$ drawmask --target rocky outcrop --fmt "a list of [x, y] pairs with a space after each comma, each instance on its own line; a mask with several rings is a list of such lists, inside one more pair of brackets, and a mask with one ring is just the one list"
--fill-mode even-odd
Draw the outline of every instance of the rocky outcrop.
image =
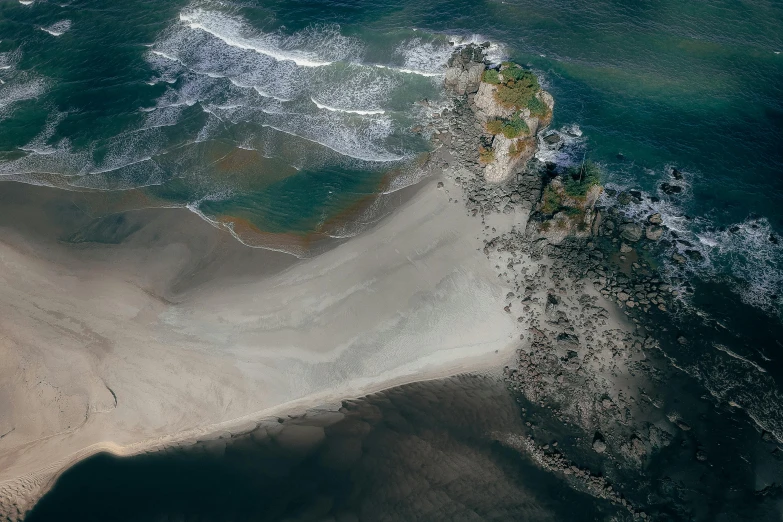
[[469, 45], [453, 55], [449, 61], [445, 79], [445, 86], [447, 90], [456, 95], [461, 96], [474, 93], [478, 91], [482, 75], [486, 67], [484, 60], [484, 51], [482, 47], [473, 45]]
[[511, 139], [507, 138], [502, 134], [497, 134], [492, 137], [491, 147], [493, 152], [493, 160], [485, 165], [484, 176], [487, 181], [493, 183], [499, 183], [509, 179], [517, 166], [525, 163], [535, 154], [536, 148], [536, 143], [534, 139], [526, 138], [519, 139], [515, 138]]
[[[697, 344], [694, 336], [685, 337], [670, 319], [685, 313], [684, 298], [695, 292], [685, 279], [684, 265], [700, 262], [701, 253], [666, 227], [667, 219], [651, 207], [627, 213], [622, 207], [640, 204], [645, 196], [639, 190], [618, 191], [601, 187], [600, 167], [587, 160], [567, 168], [532, 161], [522, 168], [521, 162], [510, 168], [514, 176], [496, 183], [493, 171], [509, 160], [503, 150], [516, 139], [486, 128], [495, 119], [510, 120], [519, 114], [533, 137], [548, 124], [546, 117], [531, 125], [528, 114], [497, 103], [500, 70], [490, 69], [474, 95], [459, 96], [438, 121], [432, 138], [438, 145], [438, 164], [463, 192], [450, 193], [465, 203], [466, 211], [484, 223], [483, 252], [510, 289], [500, 306], [521, 326], [517, 359], [505, 369], [505, 379], [521, 407], [529, 433], [524, 437], [497, 438], [512, 448], [522, 447], [542, 468], [560, 475], [575, 488], [628, 509], [630, 520], [670, 520], [669, 512], [644, 513], [651, 500], [686, 515], [685, 506], [693, 504], [657, 487], [661, 477], [653, 469], [677, 454], [677, 471], [687, 468], [693, 477], [701, 476], [704, 464], [711, 465], [717, 455], [699, 441], [696, 406], [705, 400], [679, 393], [681, 370], [669, 371], [669, 353], [683, 354]], [[534, 145], [556, 150], [563, 146], [569, 131], [547, 130]], [[675, 262], [659, 270], [649, 258], [665, 253]], [[687, 189], [674, 174], [662, 195]], [[680, 409], [671, 414], [671, 407], [681, 408], [690, 424], [680, 419]], [[540, 102], [547, 94], [540, 90], [535, 96]], [[651, 204], [662, 198], [649, 197]], [[641, 472], [647, 483], [638, 481]]]
[[495, 119], [507, 119], [512, 117], [518, 113], [525, 122], [529, 130], [530, 135], [534, 136], [550, 122], [551, 118], [551, 112], [554, 106], [554, 98], [547, 92], [542, 90], [536, 93], [536, 98], [544, 105], [548, 108], [549, 118], [540, 118], [532, 115], [530, 109], [525, 107], [517, 108], [505, 106], [497, 101], [496, 94], [498, 90], [497, 86], [482, 81], [475, 96], [474, 101], [476, 109], [476, 116], [479, 121], [485, 122]]
[[497, 86], [481, 82], [475, 97], [474, 102], [476, 110], [476, 116], [479, 121], [485, 123], [491, 119], [500, 118], [510, 118], [514, 112], [513, 108], [504, 107], [496, 101], [495, 94], [497, 90]]
[[[469, 95], [470, 106], [476, 119], [483, 128], [482, 144], [478, 150], [484, 169], [484, 177], [489, 182], [500, 183], [509, 179], [537, 152], [536, 134], [550, 122], [554, 101], [550, 94], [540, 89], [537, 80], [531, 73], [514, 64], [505, 64], [498, 69], [487, 70], [484, 58], [484, 50], [481, 46], [469, 45], [453, 55], [449, 62], [445, 80], [446, 89], [457, 96]], [[500, 91], [513, 92], [523, 84], [529, 89], [518, 100], [500, 97]], [[521, 81], [515, 82], [512, 73], [516, 74], [518, 80], [521, 75], [528, 83]], [[485, 71], [491, 78], [485, 78]], [[505, 70], [508, 77], [503, 76]], [[530, 108], [535, 106], [536, 112]]]

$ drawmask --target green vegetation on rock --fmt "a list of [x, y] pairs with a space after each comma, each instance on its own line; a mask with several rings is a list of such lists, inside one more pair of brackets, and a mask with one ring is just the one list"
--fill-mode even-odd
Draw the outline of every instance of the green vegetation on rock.
[[482, 77], [482, 81], [494, 85], [498, 85], [501, 83], [498, 70], [493, 69], [488, 69], [484, 71]]
[[529, 128], [523, 118], [518, 113], [508, 119], [498, 119], [490, 120], [486, 125], [487, 131], [493, 134], [503, 134], [506, 138], [511, 139], [530, 134]]
[[562, 207], [563, 198], [551, 185], [547, 185], [544, 190], [542, 197], [542, 201], [541, 212], [547, 215], [551, 215], [558, 211]]
[[495, 94], [497, 101], [502, 105], [506, 107], [518, 109], [529, 107], [532, 101], [536, 99], [535, 94], [540, 91], [540, 87], [537, 78], [532, 72], [524, 70], [519, 66], [515, 64], [511, 64], [504, 67], [500, 72], [498, 79], [498, 88]]
[[598, 166], [592, 162], [587, 162], [580, 166], [569, 168], [560, 175], [560, 179], [546, 185], [542, 194], [540, 210], [542, 214], [550, 216], [562, 211], [572, 222], [579, 223], [585, 220], [586, 208], [586, 196], [592, 187], [600, 185], [601, 172]]
[[549, 113], [549, 109], [538, 97], [534, 95], [528, 101], [528, 108], [532, 116], [542, 119], [546, 117]]
[[572, 167], [566, 170], [562, 175], [562, 179], [565, 192], [568, 196], [576, 198], [583, 198], [592, 187], [600, 184], [601, 173], [599, 167], [594, 163], [589, 161], [578, 167]]
[[520, 140], [514, 140], [509, 146], [509, 155], [512, 157], [516, 157], [522, 153], [525, 148], [523, 144]]
[[496, 101], [504, 107], [519, 110], [526, 108], [530, 110], [530, 114], [540, 119], [544, 119], [550, 115], [550, 110], [546, 105], [537, 95], [541, 90], [537, 77], [530, 71], [524, 69], [518, 65], [510, 62], [503, 62], [500, 70], [490, 69], [485, 70], [482, 76], [482, 82], [497, 86], [495, 97]]
[[485, 147], [481, 146], [479, 150], [479, 156], [481, 163], [488, 164], [493, 162], [495, 158], [494, 150], [490, 147]]

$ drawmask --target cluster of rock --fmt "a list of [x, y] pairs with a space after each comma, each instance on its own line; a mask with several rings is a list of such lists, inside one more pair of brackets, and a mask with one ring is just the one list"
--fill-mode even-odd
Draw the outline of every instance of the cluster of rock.
[[525, 438], [506, 438], [507, 443], [525, 451], [544, 469], [561, 473], [567, 477], [573, 477], [577, 489], [585, 490], [596, 498], [602, 498], [626, 507], [635, 518], [641, 520], [649, 520], [648, 514], [634, 510], [632, 506], [622, 495], [615, 491], [612, 485], [602, 476], [593, 474], [589, 470], [581, 468], [573, 464], [558, 451], [556, 441], [550, 448], [550, 445], [539, 446], [533, 438], [529, 436]]
[[[536, 117], [528, 108], [516, 108], [505, 106], [497, 100], [496, 93], [498, 87], [482, 80], [482, 76], [487, 67], [482, 46], [469, 45], [454, 54], [448, 64], [445, 81], [445, 86], [448, 91], [457, 96], [467, 95], [467, 102], [473, 114], [473, 120], [477, 122], [476, 129], [481, 132], [479, 144], [473, 143], [475, 153], [482, 152], [480, 164], [484, 170], [483, 174], [486, 180], [493, 183], [501, 183], [512, 177], [519, 166], [525, 165], [532, 157], [536, 150], [536, 134], [551, 121], [551, 112], [554, 106], [552, 95], [540, 89], [535, 95], [548, 109], [548, 117]], [[502, 133], [490, 132], [486, 125], [489, 120], [500, 118], [512, 118], [518, 112], [524, 121], [528, 131], [522, 135], [509, 138]]]
[[465, 98], [459, 98], [454, 101], [453, 107], [435, 118], [432, 129], [433, 139], [441, 148], [440, 153], [447, 158], [441, 167], [451, 167], [456, 174], [453, 179], [464, 190], [468, 211], [474, 216], [499, 212], [507, 214], [518, 208], [527, 213], [535, 207], [540, 199], [543, 181], [537, 170], [526, 168], [526, 164], [519, 164], [510, 170], [510, 174], [504, 181], [497, 183], [488, 183], [484, 175], [485, 171], [478, 158], [476, 147], [486, 133], [484, 126], [477, 122], [473, 109]]
[[[500, 105], [487, 104], [488, 96], [478, 96], [486, 83], [475, 83], [478, 59], [474, 49], [454, 60], [459, 69], [455, 103], [435, 124], [434, 141], [440, 146], [439, 161], [463, 192], [466, 211], [485, 222], [484, 253], [513, 291], [506, 296], [504, 308], [521, 326], [517, 363], [504, 370], [509, 387], [523, 399], [530, 416], [534, 410], [582, 432], [580, 451], [588, 448], [599, 462], [612, 462], [603, 472], [642, 468], [659, 449], [668, 446], [687, 425], [680, 420], [661, 418], [658, 400], [640, 390], [654, 388], [649, 353], [657, 351], [659, 341], [637, 325], [648, 324], [652, 315], [669, 313], [680, 306], [679, 295], [692, 290], [683, 279], [671, 278], [664, 282], [640, 251], [661, 248], [666, 241], [662, 215], [652, 212], [641, 222], [625, 216], [619, 209], [600, 207], [601, 186], [590, 187], [582, 198], [569, 199], [557, 177], [529, 157], [509, 166], [500, 180], [487, 175], [487, 167], [477, 157], [477, 145], [487, 144], [486, 118], [505, 117]], [[554, 449], [547, 430], [529, 422], [533, 434], [525, 438], [526, 449], [547, 469], [555, 470], [595, 495], [626, 506], [636, 520], [649, 518], [612, 490], [608, 480], [573, 464], [564, 446]], [[558, 191], [563, 207], [579, 210], [568, 214], [542, 215], [542, 196], [547, 186]], [[514, 214], [519, 226], [499, 233], [489, 224], [497, 214]], [[630, 203], [640, 200], [641, 194], [630, 191], [617, 197]], [[549, 139], [555, 147], [554, 132], [536, 143]], [[541, 230], [544, 222], [550, 222], [550, 231]], [[676, 342], [689, 343], [681, 334]]]
[[482, 75], [486, 67], [484, 60], [484, 49], [488, 48], [490, 44], [486, 43], [481, 46], [469, 45], [455, 52], [449, 60], [447, 64], [447, 68], [445, 78], [445, 88], [457, 96], [476, 93], [481, 82]]

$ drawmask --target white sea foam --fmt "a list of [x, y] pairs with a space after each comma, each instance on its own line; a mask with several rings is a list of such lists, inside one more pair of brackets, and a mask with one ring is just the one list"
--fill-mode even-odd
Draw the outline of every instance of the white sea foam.
[[55, 111], [49, 114], [48, 118], [43, 130], [29, 143], [19, 148], [24, 151], [42, 155], [54, 154], [59, 150], [62, 144], [55, 146], [50, 145], [49, 142], [54, 135], [59, 124], [64, 120], [68, 113], [64, 112]]
[[448, 43], [440, 41], [426, 41], [421, 38], [413, 38], [399, 44], [393, 53], [402, 59], [402, 65], [398, 67], [391, 67], [396, 71], [409, 74], [417, 74], [430, 77], [436, 77], [444, 75], [447, 62], [454, 50]]
[[320, 109], [324, 109], [329, 111], [346, 113], [362, 115], [376, 115], [383, 114], [386, 112], [383, 109], [373, 110], [344, 109], [333, 107], [320, 103], [311, 97], [311, 101]]
[[5, 71], [14, 69], [16, 65], [21, 58], [21, 51], [17, 49], [17, 50], [6, 52], [0, 52], [0, 70]]
[[145, 56], [146, 60], [155, 72], [158, 75], [146, 84], [153, 85], [163, 82], [170, 84], [175, 83], [179, 75], [183, 72], [183, 68], [182, 64], [178, 58], [172, 54], [155, 49], [150, 49]]
[[384, 163], [401, 161], [404, 156], [389, 152], [373, 144], [374, 138], [379, 135], [388, 135], [388, 129], [384, 121], [377, 121], [379, 125], [369, 126], [362, 129], [354, 129], [344, 128], [340, 133], [330, 132], [338, 122], [332, 120], [316, 118], [308, 115], [292, 115], [288, 118], [280, 117], [277, 121], [263, 124], [276, 130], [290, 135], [299, 137], [328, 148], [342, 155], [359, 160]]
[[[259, 32], [236, 14], [225, 14], [217, 3], [215, 9], [188, 9], [143, 52], [154, 74], [147, 82], [170, 84], [151, 107], [140, 108], [141, 122], [110, 139], [100, 140], [85, 150], [74, 151], [66, 140], [51, 145], [56, 122], [42, 130], [39, 136], [25, 147], [29, 155], [3, 164], [0, 173], [42, 179], [41, 174], [49, 172], [68, 179], [71, 185], [111, 191], [160, 183], [173, 173], [163, 169], [159, 161], [170, 162], [164, 156], [173, 150], [179, 159], [181, 154], [164, 128], [180, 124], [187, 108], [199, 104], [207, 116], [203, 127], [186, 138], [189, 143], [228, 138], [259, 150], [266, 157], [283, 158], [286, 163], [304, 169], [323, 164], [372, 169], [404, 159], [407, 153], [388, 139], [395, 131], [401, 116], [407, 129], [410, 117], [395, 90], [407, 81], [405, 74], [441, 75], [443, 63], [433, 62], [434, 70], [418, 58], [410, 45], [401, 55], [401, 65], [384, 68], [356, 63], [364, 47], [356, 40], [342, 36], [337, 26], [314, 26], [290, 35]], [[19, 60], [6, 56], [0, 65], [12, 67]], [[280, 139], [280, 131], [297, 139]], [[389, 105], [391, 100], [396, 100], [394, 110]], [[189, 160], [180, 163], [186, 169]]]
[[383, 69], [386, 69], [401, 73], [408, 74], [412, 74], [427, 77], [441, 77], [445, 75], [445, 72], [428, 72], [410, 69], [379, 64], [375, 64], [375, 67]]
[[0, 120], [10, 115], [17, 103], [28, 100], [35, 99], [42, 95], [47, 90], [47, 82], [40, 78], [38, 78], [26, 73], [18, 74], [12, 81], [7, 82], [0, 87]]
[[201, 9], [193, 9], [180, 12], [180, 20], [191, 29], [204, 31], [219, 39], [230, 46], [251, 51], [268, 56], [279, 61], [291, 61], [302, 67], [320, 67], [330, 65], [333, 61], [319, 60], [314, 53], [295, 50], [284, 50], [280, 48], [281, 36], [272, 34], [256, 34], [241, 21], [214, 11], [208, 11]]
[[164, 52], [153, 49], [151, 49], [151, 53], [157, 56], [163, 57], [165, 59], [179, 63], [181, 63], [180, 59]]
[[149, 129], [161, 127], [174, 126], [179, 122], [180, 117], [185, 109], [186, 108], [194, 104], [183, 103], [179, 104], [176, 104], [165, 107], [156, 107], [151, 111], [147, 113], [143, 126], [143, 129]]
[[387, 103], [393, 92], [402, 83], [397, 76], [376, 69], [351, 65], [343, 68], [319, 70], [313, 74], [313, 78], [309, 87], [310, 99], [321, 109], [366, 115], [376, 115], [386, 113], [382, 106]]
[[[218, 137], [233, 125], [268, 127], [320, 145], [351, 159], [372, 162], [389, 162], [401, 160], [405, 155], [387, 150], [385, 140], [395, 130], [384, 106], [401, 81], [399, 77], [371, 67], [343, 62], [315, 67], [302, 63], [301, 57], [324, 59], [356, 56], [362, 46], [340, 35], [338, 27], [314, 27], [286, 36], [277, 33], [265, 34], [254, 30], [240, 18], [211, 10], [197, 8], [183, 11], [180, 22], [165, 31], [153, 45], [147, 59], [162, 77], [176, 78], [176, 84], [155, 102], [157, 107], [169, 107], [177, 104], [198, 102], [210, 117], [194, 139], [197, 143]], [[213, 31], [193, 31], [190, 24], [201, 24]], [[351, 118], [352, 114], [367, 118]]]
[[282, 102], [289, 102], [293, 100], [286, 98], [280, 97], [270, 93], [263, 90], [257, 86], [251, 87], [260, 95], [264, 97], [273, 99]]
[[724, 345], [715, 343], [714, 346], [716, 349], [725, 353], [731, 357], [742, 361], [753, 368], [762, 373], [766, 373], [766, 370], [758, 364], [753, 361], [734, 352]]
[[58, 37], [71, 29], [72, 23], [70, 20], [62, 20], [51, 25], [47, 27], [40, 27], [40, 29], [49, 34], [53, 36]]
[[154, 50], [158, 53], [177, 59], [177, 63], [155, 55], [148, 56], [148, 60], [160, 71], [159, 75], [165, 79], [176, 78], [184, 72], [180, 67], [184, 67], [192, 73], [204, 75], [214, 78], [228, 78], [235, 86], [248, 89], [255, 88], [259, 94], [282, 100], [289, 100], [296, 91], [296, 86], [306, 82], [307, 78], [302, 69], [291, 61], [279, 62], [268, 56], [256, 53], [251, 53], [226, 45], [223, 41], [203, 32], [196, 32], [177, 24], [163, 34], [161, 38], [154, 45]]
[[485, 55], [487, 60], [493, 64], [499, 64], [508, 59], [508, 54], [504, 45], [500, 43], [491, 41], [483, 36], [478, 34], [472, 34], [468, 36], [460, 36], [456, 35], [449, 37], [449, 41], [455, 46], [459, 47], [469, 45], [467, 44], [482, 45], [489, 42], [489, 46], [485, 48]]
[[[540, 161], [544, 163], [552, 163], [556, 165], [560, 168], [569, 167], [581, 162], [584, 156], [584, 148], [586, 141], [581, 130], [577, 124], [573, 124], [562, 127], [558, 130], [540, 134], [538, 136], [538, 147], [535, 157]], [[555, 144], [550, 144], [545, 141], [546, 137], [553, 134], [559, 135], [560, 141]]]
[[[703, 229], [699, 234], [701, 240], [697, 247], [707, 261], [707, 267], [711, 275], [718, 276], [728, 268], [730, 273], [743, 282], [736, 288], [746, 303], [768, 309], [780, 306], [783, 289], [783, 240], [772, 228], [768, 220], [764, 218], [746, 220], [726, 228], [717, 229], [709, 225], [705, 227], [701, 220], [697, 220], [696, 225]], [[777, 295], [776, 302], [772, 295]]]
[[780, 408], [783, 397], [771, 377], [764, 371], [748, 372], [748, 365], [756, 367], [753, 362], [727, 349], [721, 345], [715, 345], [716, 351], [725, 354], [727, 358], [715, 352], [707, 350], [699, 354], [696, 360], [689, 364], [678, 361], [675, 356], [664, 351], [660, 352], [666, 357], [671, 365], [694, 378], [704, 386], [711, 396], [721, 403], [743, 410], [759, 428], [770, 433], [778, 442], [783, 442], [783, 415]]
[[[665, 258], [666, 274], [677, 274], [682, 268], [688, 274], [710, 279], [724, 280], [727, 274], [733, 277], [733, 288], [747, 304], [771, 311], [779, 310], [783, 301], [781, 297], [783, 286], [783, 241], [766, 218], [751, 218], [728, 226], [718, 227], [709, 216], [688, 217], [685, 209], [692, 199], [691, 185], [697, 174], [681, 170], [683, 179], [677, 180], [670, 176], [671, 166], [667, 165], [660, 171], [652, 174], [659, 177], [658, 187], [664, 182], [682, 187], [682, 191], [674, 197], [666, 197], [658, 188], [657, 202], [646, 193], [642, 192], [642, 203], [618, 207], [628, 217], [638, 221], [645, 221], [650, 214], [660, 213], [665, 230], [663, 238], [671, 241], [670, 253], [676, 252], [688, 259], [684, 267]], [[607, 187], [620, 191], [625, 190], [627, 186], [607, 182]], [[601, 199], [604, 204], [614, 205], [614, 198], [604, 194]], [[675, 238], [670, 231], [677, 233]]]

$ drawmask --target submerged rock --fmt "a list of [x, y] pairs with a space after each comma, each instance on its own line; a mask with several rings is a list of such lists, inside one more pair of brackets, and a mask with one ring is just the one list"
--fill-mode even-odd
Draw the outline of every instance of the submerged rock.
[[691, 259], [695, 261], [703, 261], [704, 259], [703, 255], [697, 250], [687, 249], [689, 250], [685, 250], [685, 254]]
[[683, 189], [680, 185], [673, 185], [665, 182], [660, 184], [660, 190], [665, 194], [669, 195], [673, 195], [681, 193]]
[[640, 240], [642, 236], [642, 227], [635, 223], [628, 223], [620, 226], [621, 237], [631, 242], [636, 242]]
[[544, 142], [550, 145], [552, 145], [560, 143], [562, 139], [558, 133], [554, 132], [544, 137]]
[[663, 232], [663, 228], [656, 226], [647, 226], [645, 232], [646, 238], [652, 241], [658, 241], [662, 236]]

